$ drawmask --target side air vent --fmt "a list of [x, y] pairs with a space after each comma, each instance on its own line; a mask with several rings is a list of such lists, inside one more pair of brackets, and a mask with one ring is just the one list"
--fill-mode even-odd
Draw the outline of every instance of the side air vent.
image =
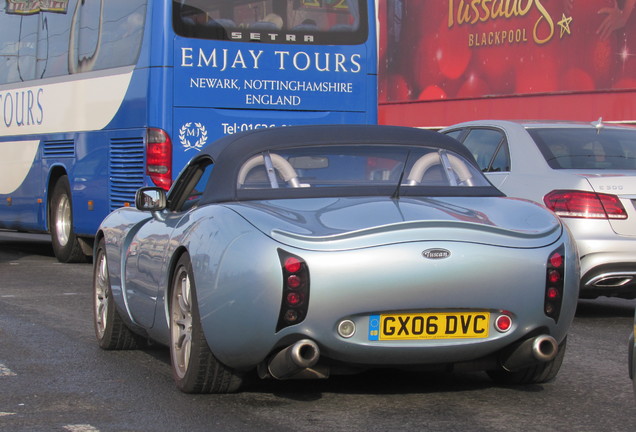
[[73, 140], [52, 140], [50, 141], [44, 141], [43, 150], [43, 158], [71, 158], [75, 157], [75, 148]]
[[144, 153], [145, 147], [143, 137], [136, 137], [132, 138], [124, 138], [112, 139], [110, 148], [109, 185], [109, 198], [111, 211], [128, 205], [134, 205], [135, 195], [136, 191], [144, 185], [145, 165]]

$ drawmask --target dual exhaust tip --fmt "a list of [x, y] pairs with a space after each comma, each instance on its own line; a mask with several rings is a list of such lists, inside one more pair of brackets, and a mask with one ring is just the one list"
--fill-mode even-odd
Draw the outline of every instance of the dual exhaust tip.
[[501, 366], [508, 371], [516, 371], [533, 365], [539, 363], [544, 363], [553, 360], [556, 356], [559, 350], [558, 342], [552, 336], [546, 335], [539, 335], [525, 340], [516, 345], [501, 357]]
[[[318, 362], [320, 355], [320, 350], [317, 344], [309, 339], [302, 339], [275, 354], [268, 362], [266, 374], [276, 379], [281, 380], [293, 378], [325, 378], [329, 375], [314, 368]], [[543, 363], [553, 360], [559, 351], [558, 342], [550, 335], [540, 335], [525, 340], [517, 344], [500, 357], [501, 366], [508, 371], [515, 371], [539, 363]]]
[[321, 378], [321, 376], [308, 376], [302, 377], [298, 375], [319, 373], [311, 369], [318, 362], [320, 355], [320, 351], [318, 345], [313, 341], [309, 339], [303, 339], [282, 350], [272, 357], [267, 366], [267, 371], [271, 377], [281, 380], [293, 378]]
[[618, 288], [625, 287], [635, 282], [634, 279], [635, 275], [631, 274], [615, 272], [616, 273], [608, 273], [597, 276], [591, 279], [585, 284], [588, 287], [601, 288]]

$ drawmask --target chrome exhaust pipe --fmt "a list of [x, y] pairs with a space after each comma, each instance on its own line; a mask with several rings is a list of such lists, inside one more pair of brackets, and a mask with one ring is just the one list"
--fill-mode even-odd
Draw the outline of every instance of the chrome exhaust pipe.
[[269, 362], [267, 369], [269, 373], [273, 378], [281, 380], [290, 378], [303, 371], [314, 366], [318, 361], [320, 353], [318, 345], [313, 341], [309, 339], [303, 339], [291, 345], [277, 353]]
[[504, 356], [501, 362], [501, 366], [508, 371], [515, 371], [530, 366], [539, 362], [548, 362], [555, 358], [559, 349], [557, 341], [551, 336], [547, 335], [542, 335], [532, 338], [526, 339], [515, 347]]
[[616, 288], [625, 286], [633, 282], [636, 276], [636, 272], [624, 271], [617, 272], [608, 272], [595, 276], [585, 283], [585, 287], [606, 288]]

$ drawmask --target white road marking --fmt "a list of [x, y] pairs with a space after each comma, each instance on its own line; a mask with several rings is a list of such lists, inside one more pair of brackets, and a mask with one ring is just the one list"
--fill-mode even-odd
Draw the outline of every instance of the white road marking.
[[16, 376], [16, 374], [7, 367], [4, 364], [0, 363], [0, 376]]
[[91, 425], [85, 424], [80, 424], [76, 425], [67, 425], [63, 427], [66, 430], [70, 432], [99, 432], [99, 429], [96, 428]]

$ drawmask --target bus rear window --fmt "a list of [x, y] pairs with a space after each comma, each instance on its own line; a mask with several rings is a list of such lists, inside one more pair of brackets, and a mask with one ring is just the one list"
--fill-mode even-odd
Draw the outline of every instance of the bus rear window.
[[191, 38], [284, 44], [297, 44], [350, 45], [363, 43], [367, 38], [368, 33], [366, 0], [173, 0], [173, 24], [175, 32], [179, 35]]

